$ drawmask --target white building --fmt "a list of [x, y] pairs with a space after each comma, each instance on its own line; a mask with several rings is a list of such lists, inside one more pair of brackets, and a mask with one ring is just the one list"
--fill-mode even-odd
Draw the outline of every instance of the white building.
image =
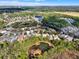
[[68, 35], [63, 34], [59, 34], [59, 37], [69, 41], [72, 41], [73, 39], [74, 38]]
[[35, 16], [34, 19], [36, 21], [39, 23], [41, 23], [41, 21], [42, 21], [44, 17], [42, 16]]

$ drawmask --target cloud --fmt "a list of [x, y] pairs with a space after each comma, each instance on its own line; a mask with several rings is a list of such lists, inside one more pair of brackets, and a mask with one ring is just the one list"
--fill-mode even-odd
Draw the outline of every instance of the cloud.
[[[63, 5], [61, 6], [68, 5], [79, 5], [79, 4], [75, 3], [77, 4], [73, 4], [72, 2], [72, 4], [66, 3], [62, 4], [64, 3], [56, 3], [50, 2], [52, 3], [46, 3], [47, 0], [5, 0], [7, 1], [3, 0], [0, 0], [0, 6], [50, 6]], [[60, 1], [61, 1], [62, 0], [60, 0]], [[42, 3], [42, 1], [43, 1], [43, 2]]]
[[34, 6], [41, 5], [41, 3], [35, 2], [36, 3], [32, 2], [25, 2], [13, 1], [0, 1], [0, 6], [4, 5], [7, 6]]
[[34, 0], [37, 2], [41, 2], [46, 0]]
[[41, 3], [39, 2], [42, 1], [46, 1], [44, 0], [32, 0], [34, 1], [30, 0], [28, 1], [30, 2], [27, 2], [28, 0], [26, 2], [18, 0], [5, 0], [7, 1], [3, 0], [0, 0], [0, 6], [4, 6], [2, 5], [9, 6], [38, 6], [47, 5], [49, 4]]

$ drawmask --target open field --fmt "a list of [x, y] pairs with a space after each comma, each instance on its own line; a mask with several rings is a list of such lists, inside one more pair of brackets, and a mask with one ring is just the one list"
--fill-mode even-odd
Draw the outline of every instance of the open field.
[[73, 16], [79, 17], [79, 12], [56, 12], [54, 13], [62, 14], [66, 15]]

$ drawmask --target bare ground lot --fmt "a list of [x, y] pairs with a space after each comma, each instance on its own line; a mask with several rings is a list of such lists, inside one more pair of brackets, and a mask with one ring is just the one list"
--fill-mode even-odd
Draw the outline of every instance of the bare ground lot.
[[56, 12], [54, 13], [62, 14], [66, 15], [73, 16], [79, 17], [79, 12]]

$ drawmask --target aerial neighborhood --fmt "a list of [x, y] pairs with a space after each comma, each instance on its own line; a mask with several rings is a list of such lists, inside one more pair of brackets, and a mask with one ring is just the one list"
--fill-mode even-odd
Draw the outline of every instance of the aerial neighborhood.
[[[78, 37], [79, 33], [76, 31], [79, 31], [79, 29], [78, 28], [74, 26], [70, 26], [65, 28], [61, 28], [61, 31], [58, 35], [56, 30], [51, 28], [47, 26], [43, 26], [42, 23], [43, 19], [44, 21], [44, 16], [40, 15], [30, 16], [25, 15], [27, 16], [22, 16], [10, 17], [7, 13], [3, 13], [4, 18], [3, 16], [4, 21], [3, 19], [3, 21], [7, 23], [6, 27], [0, 30], [1, 35], [2, 34], [0, 38], [0, 41], [7, 41], [12, 42], [17, 40], [18, 41], [22, 41], [26, 39], [27, 37], [27, 39], [33, 37], [33, 36], [40, 37], [44, 37], [42, 38], [46, 37], [50, 39], [48, 40], [60, 40], [62, 38], [67, 40], [70, 41], [74, 40], [74, 37], [72, 33], [72, 35], [68, 35], [68, 31], [71, 32], [69, 31], [75, 32], [75, 36]], [[72, 19], [66, 18], [60, 18], [63, 19], [71, 25], [71, 23], [76, 22]], [[30, 23], [34, 23], [32, 24], [30, 26]], [[77, 39], [76, 37], [75, 41]], [[22, 23], [21, 25], [19, 24]]]
[[[34, 36], [41, 37], [49, 37], [49, 40], [54, 40], [55, 39], [60, 40], [60, 38], [56, 35], [52, 34], [57, 32], [53, 29], [39, 25], [40, 22], [40, 25], [44, 17], [42, 16], [35, 16], [31, 17], [31, 18], [30, 20], [29, 16], [23, 17], [18, 16], [20, 17], [9, 18], [7, 15], [7, 17], [4, 21], [9, 23], [6, 25], [10, 27], [7, 27], [2, 30], [0, 30], [0, 33], [3, 35], [0, 37], [0, 41], [8, 41], [12, 42], [18, 40], [18, 41], [22, 41], [26, 38], [29, 38]], [[18, 29], [13, 28], [10, 26], [12, 23], [19, 22], [31, 22], [29, 21], [34, 21], [38, 23], [37, 25], [33, 26], [26, 27]], [[4, 13], [5, 17], [6, 17], [6, 16]], [[11, 20], [10, 21], [10, 19], [11, 19]], [[19, 31], [20, 30], [22, 31]]]

